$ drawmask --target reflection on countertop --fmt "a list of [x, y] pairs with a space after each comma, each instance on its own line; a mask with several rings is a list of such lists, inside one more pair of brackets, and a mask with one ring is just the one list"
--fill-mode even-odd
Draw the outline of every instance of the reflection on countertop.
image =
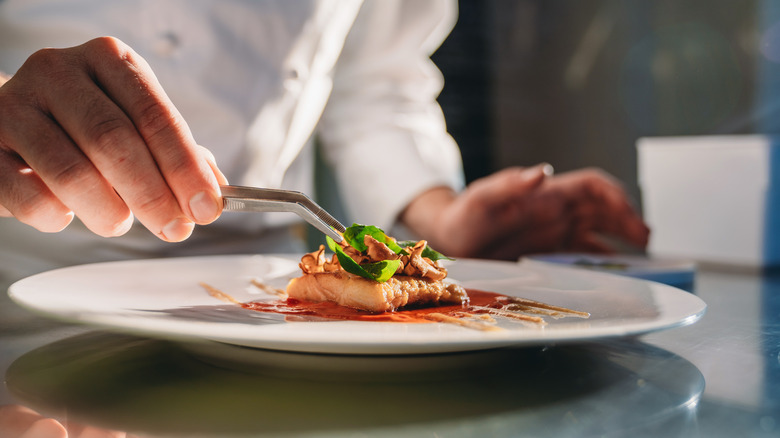
[[0, 297], [0, 373], [5, 374], [6, 385], [0, 387], [0, 409], [11, 409], [20, 404], [57, 418], [81, 421], [97, 428], [129, 431], [140, 436], [209, 436], [418, 436], [433, 437], [552, 436], [777, 437], [780, 430], [780, 273], [753, 274], [703, 269], [696, 272], [694, 293], [706, 302], [709, 310], [697, 324], [631, 339], [606, 339], [601, 342], [479, 352], [447, 356], [372, 359], [285, 354], [202, 344], [182, 344], [99, 332], [44, 320], [17, 307], [5, 296]]
[[[268, 436], [290, 435], [321, 436], [471, 436], [477, 431], [488, 431], [485, 436], [515, 436], [520, 429], [529, 435], [561, 436], [576, 430], [579, 436], [663, 434], [667, 436], [685, 436], [692, 426], [691, 416], [705, 387], [703, 377], [693, 364], [671, 353], [635, 340], [425, 356], [393, 357], [371, 356], [334, 356], [254, 351], [225, 356], [223, 349], [248, 350], [219, 344], [182, 345], [164, 341], [100, 332], [92, 332], [48, 344], [19, 357], [6, 371], [7, 389], [27, 406], [54, 418], [67, 414], [68, 420], [112, 430], [121, 430], [143, 435]], [[221, 362], [215, 357], [233, 357]], [[220, 354], [208, 354], [211, 347]]]

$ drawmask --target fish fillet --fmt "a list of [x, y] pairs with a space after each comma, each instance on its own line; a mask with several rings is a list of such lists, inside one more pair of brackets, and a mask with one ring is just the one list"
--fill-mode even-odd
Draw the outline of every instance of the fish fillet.
[[329, 301], [344, 306], [376, 313], [393, 311], [406, 306], [415, 306], [453, 304], [468, 304], [468, 295], [462, 287], [456, 284], [422, 278], [398, 275], [383, 283], [378, 283], [344, 271], [312, 273], [291, 280], [287, 287], [287, 293], [290, 298], [315, 302]]

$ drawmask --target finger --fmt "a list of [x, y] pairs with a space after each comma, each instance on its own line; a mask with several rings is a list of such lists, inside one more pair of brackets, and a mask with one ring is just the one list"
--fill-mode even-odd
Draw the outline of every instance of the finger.
[[217, 179], [218, 184], [223, 185], [227, 185], [228, 181], [226, 177], [218, 167], [214, 156], [212, 152], [206, 148], [202, 146], [198, 146], [199, 150], [206, 160], [209, 166]]
[[461, 213], [455, 216], [460, 220], [460, 226], [469, 230], [478, 231], [484, 239], [490, 241], [504, 234], [507, 229], [513, 229], [518, 226], [518, 222], [526, 221], [529, 194], [542, 185], [548, 174], [547, 166], [540, 165], [530, 168], [510, 168], [476, 181], [469, 186], [465, 192], [460, 195]]
[[43, 418], [34, 422], [25, 432], [17, 436], [20, 438], [40, 438], [44, 437], [49, 438], [68, 438], [68, 433], [62, 425], [54, 419], [48, 418]]
[[[0, 132], [4, 133], [4, 143], [10, 145], [20, 157], [15, 160], [7, 149], [4, 161], [9, 167], [10, 187], [14, 187], [16, 195], [4, 201], [4, 205], [23, 221], [41, 229], [49, 228], [44, 223], [66, 210], [71, 210], [78, 215], [89, 229], [102, 236], [116, 236], [125, 233], [132, 224], [132, 214], [99, 172], [70, 139], [50, 118], [33, 108], [17, 109], [12, 126], [11, 119], [0, 118]], [[28, 165], [35, 173], [25, 170]], [[55, 221], [50, 227], [58, 228]], [[24, 127], [36, 127], [31, 130]], [[13, 193], [12, 189], [4, 191]]]
[[[182, 211], [178, 202], [166, 183], [146, 145], [131, 121], [119, 107], [83, 72], [72, 72], [59, 64], [70, 62], [59, 50], [38, 54], [54, 65], [53, 72], [63, 72], [56, 86], [51, 86], [41, 100], [41, 108], [52, 115], [78, 146], [76, 153], [67, 148], [57, 149], [59, 155], [63, 156], [65, 163], [60, 163], [47, 157], [44, 150], [35, 150], [31, 157], [23, 156], [41, 175], [55, 194], [71, 207], [90, 229], [101, 235], [107, 235], [105, 228], [113, 223], [111, 215], [123, 210], [127, 221], [131, 220], [131, 210], [146, 227], [166, 241], [184, 240], [192, 232], [193, 224]], [[39, 148], [51, 147], [49, 143], [39, 141], [30, 146]], [[61, 173], [69, 177], [64, 181], [58, 177], [58, 169], [74, 169]], [[42, 62], [31, 56], [31, 63]], [[91, 193], [83, 193], [88, 186]], [[53, 175], [57, 180], [50, 182]], [[35, 84], [40, 87], [46, 84]]]
[[197, 223], [204, 224], [215, 220], [220, 214], [222, 205], [217, 178], [210, 164], [200, 152], [187, 125], [165, 93], [147, 63], [130, 48], [113, 38], [102, 38], [92, 41], [90, 47], [84, 46], [84, 55], [89, 65], [95, 66], [95, 78], [102, 88], [128, 115], [148, 147], [165, 180], [178, 201], [181, 209], [191, 219]]
[[65, 228], [73, 219], [74, 213], [58, 200], [43, 182], [17, 155], [0, 149], [0, 187], [5, 187], [0, 193], [0, 216], [9, 217], [15, 217], [22, 222], [32, 226], [43, 232], [58, 232]]
[[573, 237], [567, 249], [567, 250], [575, 252], [595, 253], [608, 254], [613, 254], [617, 252], [616, 247], [605, 241], [598, 233], [586, 232]]
[[534, 227], [529, 227], [507, 235], [495, 241], [481, 253], [480, 257], [492, 259], [509, 260], [515, 260], [524, 255], [544, 253], [560, 250], [567, 238], [568, 224], [563, 221], [552, 221], [545, 224]]
[[457, 197], [450, 209], [442, 216], [440, 230], [450, 230], [445, 233], [451, 254], [458, 256], [474, 256], [481, 254], [511, 233], [531, 226], [538, 221], [554, 220], [560, 207], [554, 202], [548, 205], [554, 198], [543, 198], [544, 203], [532, 201], [538, 194], [545, 180], [551, 173], [551, 166], [543, 164], [529, 168], [510, 168], [476, 181]]
[[0, 437], [12, 437], [16, 438], [25, 437], [50, 437], [54, 438], [59, 437], [67, 437], [67, 432], [63, 426], [55, 420], [49, 418], [45, 418], [36, 412], [28, 408], [18, 405], [5, 405], [0, 407]]
[[601, 184], [596, 181], [592, 182], [590, 190], [597, 201], [591, 204], [589, 211], [579, 213], [581, 217], [585, 217], [591, 222], [590, 229], [602, 232], [624, 239], [631, 244], [642, 247], [646, 246], [649, 238], [649, 228], [644, 222], [621, 186], [616, 183]]
[[588, 169], [561, 176], [557, 182], [571, 192], [570, 197], [576, 206], [574, 213], [582, 224], [582, 228], [587, 228], [599, 231], [619, 237], [634, 245], [642, 247], [646, 246], [649, 236], [649, 229], [644, 222], [620, 183], [609, 175], [595, 169]]
[[[129, 216], [131, 210], [141, 223], [164, 240], [179, 241], [189, 236], [193, 227], [159, 170], [155, 161], [129, 118], [93, 84], [85, 76], [77, 85], [52, 91], [51, 102], [47, 108], [83, 152], [82, 160], [91, 164], [95, 175], [101, 179], [99, 197], [87, 198], [96, 206], [98, 200], [110, 200], [112, 209], [119, 209], [118, 202], [123, 205]], [[91, 212], [84, 212], [73, 205], [74, 211], [87, 223], [101, 222], [102, 217]], [[86, 198], [72, 192], [86, 185], [80, 184], [67, 191], [68, 198]], [[47, 163], [32, 163], [35, 169]], [[57, 186], [51, 187], [57, 193]], [[41, 172], [45, 181], [47, 176]], [[67, 106], [61, 102], [70, 102]]]
[[600, 231], [606, 234], [620, 238], [633, 245], [643, 248], [648, 244], [650, 232], [650, 228], [634, 210], [624, 210], [608, 217], [601, 214], [600, 226], [593, 227], [596, 231]]
[[68, 438], [122, 438], [128, 435], [124, 432], [118, 431], [98, 428], [90, 426], [80, 426], [72, 429], [69, 424], [68, 431]]
[[[566, 198], [560, 193], [554, 190], [549, 190], [542, 185], [530, 193], [526, 193], [521, 196], [517, 196], [512, 202], [507, 202], [502, 208], [494, 210], [491, 215], [494, 233], [502, 239], [507, 235], [514, 234], [521, 230], [526, 231], [531, 235], [535, 235], [534, 230], [542, 229], [551, 224], [562, 224], [567, 227], [571, 221], [571, 217], [568, 213], [568, 203]], [[544, 246], [548, 248], [556, 248], [557, 242], [552, 242]]]
[[510, 200], [514, 199], [538, 187], [548, 176], [552, 174], [552, 167], [548, 164], [544, 163], [530, 168], [515, 167], [504, 169], [489, 176], [476, 181], [470, 186], [480, 200], [483, 208], [490, 209], [496, 206], [503, 206]]
[[567, 212], [567, 204], [559, 192], [541, 187], [534, 191], [524, 196], [521, 202], [509, 204], [507, 208], [515, 211], [503, 212], [511, 221], [499, 219], [494, 223], [501, 223], [506, 221], [506, 225], [499, 227], [488, 227], [489, 231], [481, 236], [484, 247], [480, 253], [484, 257], [514, 260], [525, 254], [556, 251], [563, 248], [571, 235], [572, 218]]

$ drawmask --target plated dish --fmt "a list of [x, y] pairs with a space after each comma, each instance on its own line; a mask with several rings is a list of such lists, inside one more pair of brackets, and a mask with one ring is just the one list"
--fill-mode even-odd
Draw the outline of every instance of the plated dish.
[[8, 293], [18, 303], [49, 317], [127, 332], [170, 339], [213, 341], [240, 346], [280, 350], [338, 354], [416, 354], [478, 350], [514, 345], [538, 345], [634, 335], [690, 324], [699, 319], [706, 309], [705, 303], [694, 295], [667, 285], [596, 272], [591, 272], [526, 260], [519, 263], [462, 259], [445, 263], [451, 279], [464, 287], [533, 300], [588, 312], [589, 318], [550, 319], [546, 325], [532, 327], [509, 320], [497, 322], [503, 330], [483, 331], [446, 323], [411, 324], [367, 321], [302, 320], [285, 315], [260, 312], [217, 300], [202, 287], [201, 283], [209, 284], [241, 302], [275, 299], [257, 283], [283, 289], [291, 279], [299, 275], [299, 255], [236, 255], [127, 261], [77, 266], [47, 272], [24, 279], [11, 286]]

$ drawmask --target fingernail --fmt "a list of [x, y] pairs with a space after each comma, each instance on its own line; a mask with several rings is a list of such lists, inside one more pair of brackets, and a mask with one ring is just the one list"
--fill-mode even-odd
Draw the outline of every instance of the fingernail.
[[190, 236], [194, 228], [194, 223], [185, 218], [179, 217], [168, 223], [161, 231], [162, 236], [166, 241], [173, 242], [178, 242], [184, 240]]
[[67, 436], [67, 431], [61, 423], [51, 418], [42, 418], [35, 421], [19, 438], [24, 438], [62, 436]]
[[539, 165], [542, 169], [542, 172], [547, 176], [552, 176], [554, 173], [554, 169], [552, 165], [548, 163], [543, 163]]
[[127, 233], [131, 228], [134, 222], [134, 218], [133, 214], [129, 214], [127, 218], [126, 218], [121, 222], [116, 225], [114, 229], [114, 236], [121, 236]]
[[203, 224], [212, 222], [218, 216], [219, 210], [219, 206], [214, 198], [204, 191], [205, 192], [200, 192], [192, 197], [189, 203], [189, 206], [195, 221]]

